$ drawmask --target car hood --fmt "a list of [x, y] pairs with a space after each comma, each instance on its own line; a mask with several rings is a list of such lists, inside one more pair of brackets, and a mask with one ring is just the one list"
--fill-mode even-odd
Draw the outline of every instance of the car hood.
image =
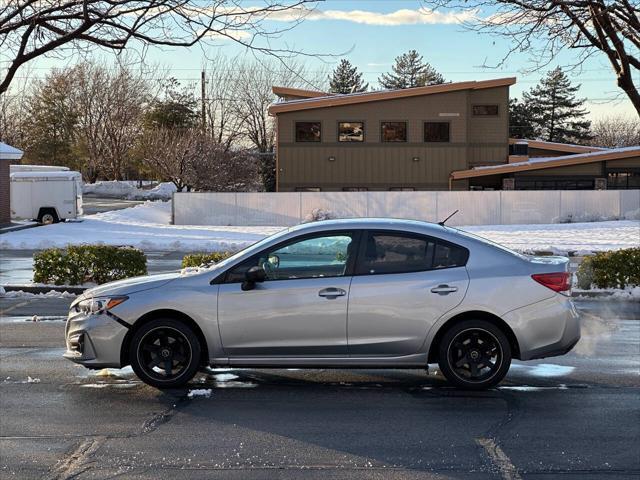
[[135, 277], [108, 283], [87, 290], [83, 293], [82, 297], [94, 297], [108, 295], [126, 295], [163, 286], [180, 276], [179, 272]]

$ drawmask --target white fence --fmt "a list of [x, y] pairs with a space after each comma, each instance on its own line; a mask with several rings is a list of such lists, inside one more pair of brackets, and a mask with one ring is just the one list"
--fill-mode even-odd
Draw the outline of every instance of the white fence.
[[534, 224], [539, 223], [555, 223], [572, 217], [574, 221], [608, 218], [617, 218], [640, 214], [640, 190], [612, 190], [608, 191], [540, 191], [382, 192], [208, 193], [179, 193], [174, 195], [173, 206], [173, 222], [178, 225], [290, 226], [298, 224], [315, 209], [323, 208], [339, 218], [368, 217], [390, 217], [423, 220], [432, 222], [442, 220], [456, 210], [460, 212], [451, 219], [450, 225]]

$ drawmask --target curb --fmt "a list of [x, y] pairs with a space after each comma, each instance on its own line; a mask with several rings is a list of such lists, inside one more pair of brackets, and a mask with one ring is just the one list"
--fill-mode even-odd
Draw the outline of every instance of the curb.
[[36, 222], [30, 222], [32, 223], [22, 224], [18, 224], [4, 227], [0, 228], [0, 234], [8, 233], [27, 229], [42, 226], [42, 225]]
[[62, 292], [66, 292], [74, 294], [81, 294], [90, 287], [62, 286], [57, 286], [53, 285], [49, 286], [41, 286], [19, 285], [0, 285], [6, 292], [13, 291], [22, 291], [27, 293], [40, 294], [45, 294], [51, 291]]

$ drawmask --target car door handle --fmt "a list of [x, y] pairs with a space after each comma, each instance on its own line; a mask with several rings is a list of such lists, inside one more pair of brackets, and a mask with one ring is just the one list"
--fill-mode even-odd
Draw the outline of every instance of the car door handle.
[[340, 296], [344, 296], [346, 295], [346, 291], [342, 289], [333, 287], [328, 287], [330, 288], [326, 288], [319, 291], [318, 295], [325, 298], [332, 299]]
[[431, 290], [432, 293], [436, 293], [440, 295], [446, 295], [450, 293], [456, 292], [458, 289], [457, 287], [452, 287], [448, 285], [444, 284], [433, 288]]

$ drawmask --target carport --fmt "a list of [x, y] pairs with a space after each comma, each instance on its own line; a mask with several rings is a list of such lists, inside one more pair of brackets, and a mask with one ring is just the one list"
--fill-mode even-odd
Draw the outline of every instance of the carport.
[[4, 143], [0, 142], [0, 225], [10, 223], [11, 218], [10, 199], [10, 163], [16, 163], [23, 157], [23, 151]]

